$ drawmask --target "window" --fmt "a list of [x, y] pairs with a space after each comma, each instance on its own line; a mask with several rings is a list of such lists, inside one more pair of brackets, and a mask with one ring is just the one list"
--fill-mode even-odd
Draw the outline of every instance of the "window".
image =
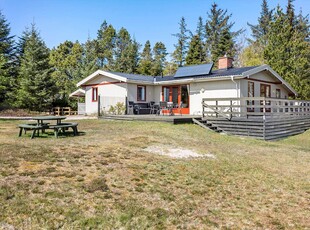
[[146, 101], [146, 86], [137, 86], [137, 101]]
[[262, 84], [261, 83], [260, 92], [260, 96], [263, 97], [270, 97], [270, 85]]
[[98, 100], [98, 88], [97, 87], [93, 87], [92, 90], [92, 101], [95, 102]]
[[280, 89], [276, 89], [276, 98], [281, 98], [281, 90]]
[[163, 97], [163, 101], [169, 102], [170, 100], [169, 101], [170, 97], [170, 87], [163, 87], [163, 94], [164, 92]]
[[248, 97], [254, 97], [254, 82], [248, 82]]

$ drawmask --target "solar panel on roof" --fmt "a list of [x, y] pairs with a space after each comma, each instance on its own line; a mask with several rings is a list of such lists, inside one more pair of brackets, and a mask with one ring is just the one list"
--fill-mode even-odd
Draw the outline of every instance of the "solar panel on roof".
[[178, 69], [174, 76], [176, 78], [182, 77], [197, 76], [202, 75], [206, 75], [210, 74], [211, 70], [213, 66], [213, 63], [207, 63], [209, 64], [204, 64], [192, 66], [181, 67], [179, 68]]

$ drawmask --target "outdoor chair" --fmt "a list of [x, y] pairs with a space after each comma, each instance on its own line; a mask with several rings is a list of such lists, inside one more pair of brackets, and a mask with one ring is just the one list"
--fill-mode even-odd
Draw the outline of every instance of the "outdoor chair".
[[131, 114], [130, 115], [134, 114], [134, 102], [132, 101], [128, 101], [128, 109], [127, 114]]
[[177, 106], [177, 108], [178, 114], [182, 115], [183, 102], [181, 101]]
[[157, 112], [157, 115], [160, 115], [162, 113], [164, 116], [164, 111], [167, 111], [168, 107], [167, 109], [167, 102], [166, 101], [163, 101], [159, 102], [159, 108]]

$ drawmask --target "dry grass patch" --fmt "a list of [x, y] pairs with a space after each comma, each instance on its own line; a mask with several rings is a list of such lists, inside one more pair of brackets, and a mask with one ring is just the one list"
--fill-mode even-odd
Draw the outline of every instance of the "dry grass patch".
[[[0, 121], [0, 229], [4, 226], [12, 226], [19, 229], [35, 229], [39, 228], [58, 229], [119, 229], [156, 229], [169, 228], [200, 229], [204, 228], [289, 229], [301, 229], [310, 228], [309, 221], [305, 218], [310, 215], [309, 205], [310, 157], [310, 132], [279, 141], [271, 142], [221, 135], [206, 131], [195, 125], [172, 125], [163, 123], [90, 120], [79, 121], [79, 128], [86, 135], [75, 137], [65, 137], [57, 139], [52, 137], [31, 139], [27, 137], [18, 138], [17, 121]], [[203, 158], [176, 159], [146, 152], [149, 146], [169, 146], [173, 149], [178, 148], [192, 151], [202, 155], [213, 154], [217, 159]]]

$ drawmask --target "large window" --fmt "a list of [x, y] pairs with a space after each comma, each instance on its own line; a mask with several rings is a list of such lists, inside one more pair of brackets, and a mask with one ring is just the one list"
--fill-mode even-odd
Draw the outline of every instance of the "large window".
[[92, 90], [92, 101], [95, 102], [98, 100], [98, 88], [97, 87], [93, 87]]
[[137, 101], [146, 101], [146, 86], [137, 86]]

